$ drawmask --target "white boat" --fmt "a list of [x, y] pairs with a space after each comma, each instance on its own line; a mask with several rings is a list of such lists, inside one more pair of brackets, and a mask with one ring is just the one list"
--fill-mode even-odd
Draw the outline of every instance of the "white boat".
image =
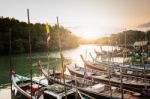
[[[12, 74], [12, 82], [17, 91], [21, 93], [21, 95], [27, 98], [32, 99], [65, 99], [65, 97], [64, 86], [61, 84], [53, 83], [50, 85], [46, 85], [48, 84], [41, 83], [41, 79], [40, 81], [34, 80], [32, 80], [32, 85], [31, 83], [31, 79], [23, 76], [21, 76], [17, 74]], [[68, 99], [72, 99], [70, 98], [74, 99], [75, 95], [75, 92], [73, 88], [69, 87], [67, 87], [67, 91], [66, 96], [67, 94]], [[31, 97], [31, 93], [32, 91], [32, 95]]]

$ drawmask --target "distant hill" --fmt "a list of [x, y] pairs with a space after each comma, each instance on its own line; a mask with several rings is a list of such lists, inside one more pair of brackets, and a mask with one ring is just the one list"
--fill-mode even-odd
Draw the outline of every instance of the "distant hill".
[[150, 22], [149, 22], [136, 26], [139, 28], [150, 28]]
[[126, 36], [126, 40], [127, 44], [131, 45], [136, 41], [140, 41], [145, 39], [145, 38], [149, 40], [150, 40], [150, 31], [145, 31], [147, 32], [142, 31], [132, 30], [129, 30], [125, 31], [117, 33], [112, 34], [108, 37], [105, 37], [97, 39], [96, 42], [97, 44], [106, 45], [117, 45], [121, 44], [121, 45], [125, 44], [125, 34]]

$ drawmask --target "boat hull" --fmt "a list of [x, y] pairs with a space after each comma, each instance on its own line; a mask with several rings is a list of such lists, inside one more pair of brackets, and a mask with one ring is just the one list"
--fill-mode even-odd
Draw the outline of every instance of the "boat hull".
[[[123, 83], [123, 88], [126, 89], [131, 90], [136, 92], [140, 92], [141, 94], [142, 89], [146, 86], [141, 85], [129, 84]], [[92, 80], [91, 79], [95, 81], [109, 85], [110, 84], [108, 80], [106, 80], [94, 77], [94, 75], [90, 76], [89, 75], [86, 79]], [[84, 78], [84, 74], [79, 73], [69, 68], [68, 69], [71, 74], [72, 75], [76, 75], [78, 77]], [[111, 81], [111, 85], [113, 86], [120, 87], [120, 82], [117, 82]], [[149, 86], [148, 85], [148, 87], [149, 87]]]

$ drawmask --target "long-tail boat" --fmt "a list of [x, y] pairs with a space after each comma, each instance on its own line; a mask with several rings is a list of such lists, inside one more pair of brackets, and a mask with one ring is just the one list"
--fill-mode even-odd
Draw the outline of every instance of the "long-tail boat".
[[132, 52], [128, 49], [127, 48], [125, 49], [124, 47], [124, 50], [123, 48], [119, 50], [115, 50], [111, 52], [102, 50], [100, 51], [102, 52], [98, 51], [94, 50], [94, 51], [96, 55], [96, 57], [113, 57], [111, 56], [116, 57], [123, 57], [123, 50], [125, 51], [126, 51], [128, 57], [131, 56], [132, 56]]
[[[149, 79], [139, 78], [141, 77], [127, 76], [123, 75], [123, 88], [139, 92], [141, 92], [141, 91], [145, 86], [146, 85], [148, 87], [150, 87], [150, 81]], [[108, 73], [100, 71], [91, 71], [87, 69], [87, 71], [86, 71], [88, 76], [87, 79], [94, 79], [92, 80], [97, 81], [102, 83], [109, 84], [109, 79], [108, 75], [109, 77]], [[74, 64], [67, 65], [67, 68], [72, 75], [77, 75], [77, 77], [84, 77], [85, 68], [77, 66], [75, 64]], [[117, 76], [111, 75], [111, 77], [110, 81], [113, 86], [116, 86], [120, 87], [120, 83], [121, 81], [120, 76]]]
[[111, 64], [106, 63], [108, 64], [105, 63], [107, 62], [99, 64], [95, 64], [89, 61], [84, 61], [85, 64], [88, 68], [101, 71], [107, 71], [110, 66], [114, 69], [114, 73], [119, 74], [120, 72], [120, 68], [124, 69], [123, 70], [123, 75], [135, 76], [136, 77], [146, 78], [150, 79], [150, 72], [148, 70], [144, 72], [146, 72], [145, 76], [143, 72], [144, 71], [140, 71], [133, 69], [130, 68], [130, 70], [128, 65], [120, 66], [119, 66], [116, 64], [111, 63], [113, 64], [109, 63]]
[[[121, 89], [118, 87], [114, 87], [116, 86], [111, 87], [110, 85], [104, 84], [94, 81], [90, 79], [90, 80], [83, 78], [75, 76], [67, 75], [65, 73], [65, 81], [67, 82], [65, 82], [67, 86], [73, 86], [75, 89], [77, 86], [77, 90], [79, 90], [79, 91], [84, 93], [90, 97], [92, 97], [96, 99], [101, 98], [110, 99], [111, 96], [112, 98], [113, 99], [121, 99]], [[39, 66], [40, 71], [45, 75], [48, 80], [53, 81], [59, 83], [63, 83], [63, 79], [64, 79], [60, 73], [52, 74], [56, 72], [51, 73], [48, 77], [47, 73], [47, 69], [41, 68], [41, 66]], [[123, 95], [124, 99], [132, 99], [133, 97], [137, 97], [141, 95], [142, 94], [132, 91], [128, 91], [130, 90], [123, 89], [124, 97]], [[111, 95], [110, 88], [112, 89], [112, 97]], [[52, 71], [54, 70], [50, 70], [50, 72]]]
[[[96, 70], [103, 71], [107, 71], [109, 68], [110, 67], [115, 71], [113, 72], [117, 75], [120, 74], [120, 68], [124, 69], [123, 70], [123, 75], [139, 77], [143, 78], [147, 78], [150, 79], [150, 74], [149, 70], [146, 69], [146, 71], [137, 69], [136, 67], [136, 69], [132, 68], [136, 66], [124, 65], [123, 67], [123, 64], [114, 62], [108, 62], [110, 63], [106, 62], [97, 62], [99, 61], [93, 62], [89, 61], [82, 58], [83, 61], [86, 66], [91, 69]], [[145, 75], [144, 73], [145, 71]], [[143, 67], [144, 69], [144, 66]]]
[[[32, 81], [32, 85], [31, 87], [31, 82], [30, 78], [25, 77], [17, 74], [16, 73], [12, 73], [12, 76], [11, 74], [13, 84], [17, 91], [21, 93], [20, 94], [24, 97], [31, 99], [64, 99], [65, 97], [64, 88], [62, 84], [54, 83], [53, 83], [49, 85], [41, 82], [41, 80], [38, 81], [33, 79]], [[74, 91], [75, 93], [74, 89], [70, 88], [72, 87], [67, 87], [67, 95], [68, 99], [72, 99], [70, 98], [74, 99], [75, 96], [73, 95], [75, 94]], [[32, 97], [31, 94], [31, 89], [32, 91]]]
[[[70, 75], [65, 75], [66, 81], [67, 81], [66, 84], [74, 87], [77, 87], [78, 90], [87, 94], [97, 99], [101, 98], [110, 99], [110, 96], [113, 99], [121, 99], [121, 89], [118, 87], [112, 86], [105, 84], [100, 83], [92, 80], [90, 80], [83, 78]], [[124, 96], [123, 94], [124, 99], [132, 99], [134, 97], [138, 97], [142, 94], [136, 92], [124, 89], [123, 90]], [[56, 78], [59, 79], [61, 79], [61, 77]], [[63, 81], [61, 80], [56, 80], [59, 81]]]

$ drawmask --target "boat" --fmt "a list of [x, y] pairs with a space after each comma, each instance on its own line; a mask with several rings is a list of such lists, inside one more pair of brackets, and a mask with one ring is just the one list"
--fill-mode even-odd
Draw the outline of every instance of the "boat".
[[[123, 55], [119, 57], [127, 56], [125, 57], [130, 57], [130, 60], [128, 60], [128, 69], [131, 70], [138, 71], [142, 71], [147, 70], [145, 71], [150, 71], [150, 58], [148, 54], [149, 41], [136, 41], [133, 45], [132, 49], [130, 48], [126, 48], [126, 47], [122, 50], [119, 52]], [[91, 58], [97, 63], [101, 63], [99, 64], [103, 63], [96, 60], [100, 57], [102, 58], [100, 59], [107, 59], [105, 58], [109, 59], [108, 58], [116, 57], [116, 53], [110, 52], [108, 52], [101, 50], [101, 52], [99, 52], [95, 50], [94, 49], [96, 56], [96, 58], [92, 58], [94, 57]], [[120, 64], [115, 63], [115, 66], [122, 66], [122, 64], [118, 63]], [[143, 64], [142, 62], [143, 60]]]
[[105, 62], [99, 61], [95, 59], [91, 56], [91, 54], [89, 55], [93, 58], [93, 62], [86, 60], [85, 60], [82, 58], [83, 61], [86, 66], [90, 69], [102, 71], [106, 71], [111, 67], [114, 72], [116, 75], [120, 74], [120, 68], [124, 69], [123, 70], [123, 75], [132, 76], [144, 78], [150, 79], [150, 73], [148, 69], [146, 68], [145, 72], [144, 70], [144, 66], [138, 67], [140, 66], [134, 65], [126, 65], [121, 63], [113, 62]]
[[[113, 99], [121, 99], [122, 95], [121, 97], [121, 89], [118, 87], [112, 86], [105, 84], [101, 84], [103, 83], [96, 82], [92, 80], [85, 79], [83, 78], [70, 75], [64, 75], [67, 77], [65, 77], [67, 82], [66, 83], [66, 84], [74, 87], [74, 88], [78, 87], [76, 88], [81, 92], [83, 92], [97, 99], [99, 98], [110, 99], [110, 96]], [[124, 93], [123, 95], [124, 99], [132, 99], [134, 97], [138, 97], [142, 94], [136, 92], [123, 89], [123, 93]], [[59, 79], [62, 77], [58, 77]], [[60, 81], [62, 81], [61, 79]], [[110, 89], [111, 87], [111, 91]], [[112, 92], [112, 96], [111, 94]]]
[[[75, 88], [77, 88], [77, 90], [79, 90], [81, 94], [86, 96], [91, 97], [96, 99], [101, 98], [110, 99], [110, 97], [112, 97], [112, 99], [121, 99], [121, 89], [118, 87], [114, 87], [116, 86], [111, 87], [110, 85], [104, 84], [90, 80], [75, 76], [65, 74], [65, 82], [66, 86], [71, 86]], [[124, 95], [124, 99], [132, 99], [133, 97], [137, 97], [141, 95], [142, 94], [132, 91], [126, 90], [124, 89], [123, 91]], [[63, 78], [61, 74], [56, 74], [58, 75], [52, 74], [50, 76], [49, 74], [49, 78], [48, 80], [63, 84], [64, 82], [63, 83]], [[44, 71], [44, 68], [40, 68], [39, 67], [40, 71]], [[112, 90], [112, 96], [111, 96], [110, 91], [110, 87]], [[52, 71], [51, 69], [50, 71]]]
[[[116, 64], [114, 63], [115, 64], [111, 63], [109, 64], [105, 62], [103, 63], [96, 64], [92, 62], [88, 61], [84, 61], [84, 64], [89, 68], [95, 70], [104, 71], [108, 71], [109, 67], [113, 68], [115, 74], [118, 75], [120, 72], [120, 68], [124, 69], [123, 70], [123, 75], [132, 76], [144, 78], [150, 79], [150, 74], [149, 70], [146, 69], [145, 74], [144, 73], [144, 69], [140, 70], [137, 70], [137, 66], [135, 67], [136, 66], [131, 66], [133, 68], [131, 68], [130, 69], [130, 65], [117, 64], [116, 62]], [[139, 69], [141, 69], [140, 67]]]
[[[123, 88], [134, 91], [141, 92], [141, 91], [145, 86], [146, 85], [148, 87], [150, 87], [150, 80], [148, 79], [141, 78], [132, 76], [127, 76], [123, 75]], [[97, 81], [105, 84], [109, 84], [109, 77], [108, 73], [100, 71], [96, 71], [87, 69], [87, 71], [86, 71], [88, 76], [87, 79], [94, 79], [92, 80]], [[71, 65], [66, 65], [67, 68], [71, 74], [72, 75], [76, 75], [78, 77], [84, 77], [85, 68], [79, 66], [75, 66], [75, 64], [69, 64]], [[120, 85], [121, 81], [120, 76], [117, 76], [111, 75], [111, 77], [110, 81], [113, 86], [120, 87]]]
[[[94, 82], [93, 80], [89, 80], [82, 78], [78, 77], [74, 77], [74, 78], [71, 83], [74, 82], [74, 86], [77, 86], [78, 90], [82, 91], [80, 92], [86, 92], [84, 93], [88, 94], [93, 97], [97, 99], [100, 98], [110, 99], [110, 96], [113, 99], [120, 99], [122, 98], [121, 93], [122, 95], [121, 90], [119, 87], [112, 86], [105, 84], [103, 84], [99, 82]], [[123, 89], [123, 95], [124, 99], [132, 99], [133, 97], [137, 97], [141, 95], [141, 94], [136, 92]], [[77, 85], [75, 85], [76, 79], [77, 81]]]
[[[65, 97], [64, 86], [62, 84], [54, 83], [53, 83], [49, 85], [41, 82], [41, 80], [38, 81], [33, 79], [32, 81], [32, 85], [31, 83], [31, 79], [17, 74], [16, 73], [12, 73], [12, 76], [11, 74], [13, 84], [17, 91], [20, 92], [22, 96], [30, 99], [65, 99]], [[75, 95], [74, 95], [75, 93], [74, 89], [70, 87], [67, 87], [67, 92], [66, 94], [68, 99], [72, 99], [70, 98], [74, 99]], [[31, 90], [32, 92], [32, 97], [31, 94]]]
[[[94, 50], [95, 53], [97, 58], [100, 57], [108, 57], [106, 58], [111, 57], [123, 57], [123, 54], [126, 53], [127, 54], [127, 58], [128, 57], [132, 56], [132, 53], [129, 49], [125, 48], [127, 49], [123, 48], [119, 50], [115, 49], [115, 50], [111, 52], [102, 50], [100, 51], [102, 52]], [[124, 51], [124, 52], [123, 53], [123, 51]]]

